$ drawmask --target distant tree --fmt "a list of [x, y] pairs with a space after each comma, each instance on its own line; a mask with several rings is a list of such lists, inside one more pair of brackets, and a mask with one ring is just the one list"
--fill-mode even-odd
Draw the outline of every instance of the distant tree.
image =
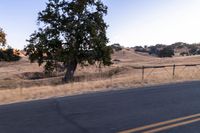
[[166, 45], [164, 44], [157, 44], [154, 46], [158, 49], [161, 49], [166, 47]]
[[197, 46], [191, 45], [189, 50], [189, 54], [192, 55], [196, 55], [198, 48]]
[[9, 49], [3, 49], [5, 50], [1, 49], [0, 52], [0, 61], [6, 61], [10, 62], [13, 61], [17, 61], [21, 59], [21, 58], [18, 52], [15, 52], [15, 50], [11, 48], [7, 48]]
[[111, 47], [107, 46], [108, 40], [106, 36], [106, 32], [107, 26], [103, 18], [107, 13], [107, 8], [101, 0], [49, 0], [46, 6], [46, 9], [39, 13], [38, 20], [39, 24], [42, 24], [41, 28], [30, 36], [29, 43], [25, 48], [31, 62], [37, 61], [39, 65], [45, 63], [44, 67], [46, 73], [52, 73], [55, 69], [58, 62], [63, 63], [63, 65], [66, 70], [64, 81], [68, 82], [72, 80], [76, 69], [78, 64], [84, 65], [85, 64], [93, 64], [98, 61], [100, 65], [111, 65], [111, 55], [112, 51]]
[[13, 49], [8, 45], [6, 45], [6, 33], [2, 30], [4, 29], [0, 28], [0, 61], [16, 61], [20, 60], [20, 56], [19, 53], [15, 52], [14, 49]]
[[118, 51], [122, 50], [122, 46], [118, 43], [115, 43], [111, 45], [111, 48], [116, 51]]
[[150, 52], [146, 49], [148, 48], [144, 48], [141, 46], [135, 46], [134, 48], [136, 52], [143, 52], [147, 53]]
[[170, 46], [174, 49], [179, 48], [180, 49], [181, 48], [188, 47], [186, 46], [190, 44], [188, 44], [183, 42], [177, 42], [175, 43]]
[[158, 56], [160, 51], [159, 50], [156, 46], [150, 46], [149, 49], [149, 54], [151, 55], [153, 55], [156, 56], [154, 55]]
[[5, 46], [6, 42], [6, 35], [2, 28], [0, 28], [0, 46]]
[[193, 49], [198, 49], [198, 45], [194, 44], [190, 44], [186, 47], [191, 50], [191, 49], [195, 50]]
[[159, 56], [160, 57], [170, 57], [174, 56], [174, 49], [172, 47], [168, 46], [166, 47], [161, 50], [160, 49]]

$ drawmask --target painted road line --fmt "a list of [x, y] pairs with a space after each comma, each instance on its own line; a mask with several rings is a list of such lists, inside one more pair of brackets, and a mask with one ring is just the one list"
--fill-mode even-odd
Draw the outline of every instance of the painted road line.
[[169, 124], [173, 124], [173, 123], [182, 121], [193, 118], [198, 117], [200, 117], [200, 113], [196, 114], [188, 116], [178, 118], [162, 122], [157, 123], [144, 126], [143, 126], [136, 128], [131, 129], [119, 132], [120, 133], [132, 133], [140, 131], [142, 131], [152, 128], [154, 128], [167, 125]]
[[145, 133], [156, 133], [162, 131], [168, 130], [173, 128], [185, 125], [193, 123], [200, 121], [200, 118], [196, 118], [196, 119], [186, 121], [174, 124], [166, 126], [159, 128], [153, 129], [148, 131], [142, 132]]

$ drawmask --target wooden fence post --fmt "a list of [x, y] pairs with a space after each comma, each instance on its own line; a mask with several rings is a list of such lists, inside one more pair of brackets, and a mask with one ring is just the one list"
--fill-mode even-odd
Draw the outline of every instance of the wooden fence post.
[[142, 66], [142, 80], [144, 80], [144, 66]]
[[174, 63], [173, 68], [173, 79], [175, 77], [175, 73], [176, 65]]

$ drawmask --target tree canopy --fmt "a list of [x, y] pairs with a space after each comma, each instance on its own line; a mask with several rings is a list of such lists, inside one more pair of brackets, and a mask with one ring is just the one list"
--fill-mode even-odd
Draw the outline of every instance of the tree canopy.
[[2, 30], [4, 29], [0, 28], [0, 61], [16, 61], [20, 60], [19, 52], [17, 51], [16, 53], [15, 50], [8, 45], [6, 45], [6, 33]]
[[0, 46], [5, 46], [6, 42], [6, 35], [2, 28], [0, 28]]
[[160, 57], [173, 57], [174, 55], [174, 49], [172, 47], [168, 46], [166, 47], [161, 50], [160, 49], [159, 56]]
[[107, 6], [104, 5], [101, 0], [49, 0], [46, 7], [43, 11], [39, 12], [38, 21], [40, 28], [31, 35], [29, 41], [28, 39], [28, 44], [25, 48], [31, 62], [37, 61], [40, 65], [45, 63], [44, 67], [46, 72], [50, 73], [54, 71], [56, 67], [57, 63], [62, 63], [67, 71], [64, 78], [66, 82], [70, 81], [73, 77], [75, 71], [78, 64], [93, 64], [98, 61], [102, 65], [111, 65], [111, 55], [112, 49], [108, 46], [105, 45], [108, 43], [108, 39], [106, 36], [106, 32], [107, 26], [103, 18], [107, 13]]

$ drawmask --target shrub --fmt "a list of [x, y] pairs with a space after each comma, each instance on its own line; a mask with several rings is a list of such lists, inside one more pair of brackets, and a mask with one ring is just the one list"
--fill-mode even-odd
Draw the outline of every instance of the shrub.
[[191, 47], [189, 51], [190, 55], [196, 55], [198, 48], [196, 47]]
[[1, 49], [0, 50], [0, 61], [17, 61], [21, 59], [21, 57], [20, 57], [18, 52], [15, 53], [13, 49], [11, 48], [5, 50]]
[[147, 53], [150, 52], [146, 49], [148, 48], [144, 48], [141, 46], [137, 46], [133, 48], [136, 50], [134, 51], [139, 52], [143, 52]]
[[174, 56], [174, 52], [173, 48], [169, 47], [167, 47], [163, 48], [161, 51], [160, 49], [159, 56], [160, 57], [170, 57]]
[[121, 44], [116, 43], [114, 44], [113, 45], [112, 43], [111, 48], [116, 51], [121, 51], [122, 50], [122, 46], [119, 45]]
[[152, 46], [150, 47], [149, 48], [149, 53], [150, 55], [154, 55], [158, 56], [160, 51], [159, 50], [159, 49], [155, 47], [157, 46]]

